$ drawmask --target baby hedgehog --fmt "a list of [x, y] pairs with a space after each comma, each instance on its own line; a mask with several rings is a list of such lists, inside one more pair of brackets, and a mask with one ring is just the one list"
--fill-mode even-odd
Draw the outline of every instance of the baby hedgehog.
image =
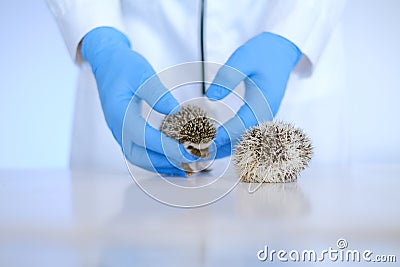
[[[167, 115], [164, 119], [161, 126], [161, 132], [174, 139], [180, 142], [190, 154], [200, 158], [209, 158], [209, 148], [216, 135], [216, 129], [212, 121], [208, 116], [206, 112], [196, 105], [183, 105], [179, 112], [175, 114]], [[187, 174], [190, 175], [197, 171], [205, 170], [205, 162], [197, 162], [189, 164], [183, 163], [181, 164]]]
[[281, 182], [291, 182], [296, 180], [301, 171], [307, 167], [313, 153], [310, 139], [305, 135], [303, 131], [288, 123], [280, 122], [265, 122], [245, 132], [240, 142], [235, 146], [234, 159], [234, 163], [242, 181], [255, 183], [268, 182], [274, 183]]

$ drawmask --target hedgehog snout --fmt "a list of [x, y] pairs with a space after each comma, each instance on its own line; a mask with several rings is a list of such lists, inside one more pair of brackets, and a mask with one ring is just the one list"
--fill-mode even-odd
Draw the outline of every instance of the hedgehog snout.
[[210, 156], [210, 152], [209, 150], [211, 142], [196, 144], [185, 142], [184, 145], [185, 149], [191, 154], [197, 157], [202, 158], [207, 158]]
[[200, 152], [200, 157], [203, 158], [208, 158], [210, 155], [208, 147], [207, 149], [201, 149]]

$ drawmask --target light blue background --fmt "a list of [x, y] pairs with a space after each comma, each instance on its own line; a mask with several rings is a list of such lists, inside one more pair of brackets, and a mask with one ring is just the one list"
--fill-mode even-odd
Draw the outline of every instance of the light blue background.
[[[1, 57], [0, 64], [1, 89], [0, 106], [0, 168], [63, 168], [68, 166], [68, 162], [77, 70], [71, 60], [51, 14], [42, 0], [1, 0], [0, 5], [0, 31], [2, 40], [0, 44]], [[374, 1], [350, 0], [343, 17], [346, 41], [345, 46], [348, 59], [348, 86], [350, 128], [348, 132], [350, 141], [351, 163], [400, 163], [400, 127], [399, 123], [400, 107], [400, 53], [398, 47], [400, 43], [399, 18], [400, 2], [395, 0]]]
[[68, 159], [74, 100], [76, 77], [77, 71], [68, 54], [55, 22], [43, 0], [1, 0], [0, 5], [0, 30], [1, 36], [0, 49], [1, 53], [0, 68], [1, 83], [0, 116], [1, 129], [0, 136], [0, 168], [23, 168], [62, 167], [68, 166]]

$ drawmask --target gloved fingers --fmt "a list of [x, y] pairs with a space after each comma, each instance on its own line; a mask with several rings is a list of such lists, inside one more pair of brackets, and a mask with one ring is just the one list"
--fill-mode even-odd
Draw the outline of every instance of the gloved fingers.
[[[115, 83], [111, 89], [104, 89], [103, 87], [99, 87], [98, 89], [101, 105], [106, 122], [118, 144], [122, 147], [122, 137], [124, 118], [126, 112], [128, 108], [130, 102], [132, 98], [132, 93], [129, 88], [125, 88], [119, 83]], [[107, 84], [109, 79], [106, 79]]]
[[180, 176], [186, 176], [186, 174], [182, 167], [180, 167], [179, 163], [173, 164], [168, 160], [166, 156], [144, 148], [133, 143], [131, 143], [130, 146], [129, 153], [125, 154], [125, 156], [130, 163], [137, 166], [150, 171], [155, 172], [162, 174]]
[[122, 33], [116, 29], [112, 27], [97, 27], [86, 34], [83, 39], [81, 45], [81, 54], [83, 58], [91, 64], [93, 69], [95, 70], [97, 65], [96, 62], [100, 56], [103, 60], [105, 56], [103, 50], [111, 50], [117, 47], [125, 47], [130, 49], [131, 45], [129, 39]]
[[179, 104], [173, 96], [170, 91], [166, 89], [159, 79], [150, 63], [140, 54], [130, 49], [130, 44], [126, 36], [117, 30], [110, 27], [100, 27], [93, 30], [86, 35], [82, 42], [81, 52], [84, 58], [90, 63], [93, 72], [95, 76], [99, 91], [115, 91], [116, 94], [124, 94], [131, 91], [131, 95], [135, 93], [157, 111], [164, 114], [168, 114], [174, 111], [179, 111]]
[[220, 100], [227, 96], [233, 90], [238, 86], [240, 82], [241, 82], [247, 78], [248, 73], [244, 72], [239, 59], [240, 55], [239, 56], [236, 51], [228, 60], [218, 71], [212, 83], [207, 90], [206, 95], [209, 99], [214, 100]]
[[165, 135], [147, 123], [145, 119], [141, 115], [141, 106], [140, 99], [134, 96], [127, 110], [124, 121], [123, 137], [124, 141], [124, 149], [126, 144], [135, 143], [135, 144], [144, 148], [166, 156], [169, 159], [174, 162], [181, 162], [188, 163], [197, 160], [197, 158], [188, 153], [181, 143]]
[[[235, 145], [238, 141], [240, 137], [244, 132], [247, 129], [257, 124], [256, 116], [248, 104], [244, 104], [239, 110], [235, 116], [229, 120], [224, 124], [217, 129], [217, 135], [214, 141], [218, 149], [226, 144], [230, 144]], [[218, 150], [217, 153], [218, 155]]]
[[165, 114], [175, 113], [179, 111], [179, 103], [168, 89], [164, 86], [159, 78], [155, 73], [153, 69], [149, 63], [143, 58], [147, 65], [146, 68], [147, 70], [142, 75], [139, 88], [136, 90], [135, 94], [140, 98], [147, 102], [153, 109], [160, 113]]
[[245, 93], [244, 103], [234, 117], [232, 118], [222, 126], [217, 129], [217, 135], [215, 141], [218, 148], [228, 143], [235, 144], [240, 136], [246, 130], [260, 122], [272, 120], [273, 118], [272, 114], [270, 110], [268, 102], [261, 89], [250, 79], [245, 79], [246, 92]]
[[233, 150], [233, 145], [231, 143], [227, 143], [223, 145], [219, 147], [218, 147], [216, 152], [215, 159], [218, 159], [226, 157], [231, 155]]
[[251, 111], [251, 113], [255, 116], [257, 121], [260, 122], [272, 120], [274, 115], [271, 111], [270, 103], [271, 99], [279, 98], [279, 103], [283, 96], [283, 95], [277, 96], [275, 91], [277, 90], [275, 83], [271, 83], [269, 80], [261, 78], [256, 75], [252, 76], [245, 80], [245, 87], [246, 89], [244, 99], [245, 103]]
[[170, 91], [164, 86], [148, 61], [141, 55], [134, 51], [125, 49], [114, 52], [112, 58], [105, 61], [101, 68], [97, 68], [95, 74], [99, 89], [104, 88], [108, 91], [113, 90], [115, 94], [124, 96], [129, 92], [131, 96], [135, 95], [148, 103], [148, 105], [158, 112], [165, 114], [179, 111], [179, 104]]

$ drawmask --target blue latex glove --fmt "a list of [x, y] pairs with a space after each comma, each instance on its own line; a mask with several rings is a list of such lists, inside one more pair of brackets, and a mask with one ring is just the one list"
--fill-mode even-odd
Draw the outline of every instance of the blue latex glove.
[[[185, 176], [185, 172], [179, 167], [181, 162], [189, 162], [188, 158], [193, 159], [178, 142], [164, 135], [159, 131], [150, 126], [141, 115], [141, 100], [145, 101], [158, 112], [165, 114], [171, 113], [174, 109], [178, 110], [179, 104], [169, 91], [163, 86], [152, 67], [143, 56], [131, 50], [130, 43], [126, 36], [114, 28], [108, 27], [99, 27], [89, 32], [82, 41], [81, 52], [84, 59], [90, 63], [96, 80], [103, 112], [107, 123], [114, 137], [123, 150], [125, 157], [133, 164], [148, 170], [170, 175]], [[132, 99], [124, 124], [124, 116]], [[142, 85], [146, 82], [146, 87]]]
[[246, 90], [244, 98], [244, 104], [233, 118], [217, 129], [217, 135], [215, 142], [218, 150], [216, 157], [219, 158], [231, 155], [233, 147], [245, 130], [264, 121], [271, 120], [278, 110], [286, 89], [287, 82], [292, 71], [301, 57], [301, 51], [292, 43], [283, 37], [270, 33], [265, 32], [254, 37], [237, 49], [230, 57], [223, 67], [220, 68], [212, 84], [206, 92], [206, 96], [212, 100], [220, 100], [228, 95], [240, 82], [244, 82]]

